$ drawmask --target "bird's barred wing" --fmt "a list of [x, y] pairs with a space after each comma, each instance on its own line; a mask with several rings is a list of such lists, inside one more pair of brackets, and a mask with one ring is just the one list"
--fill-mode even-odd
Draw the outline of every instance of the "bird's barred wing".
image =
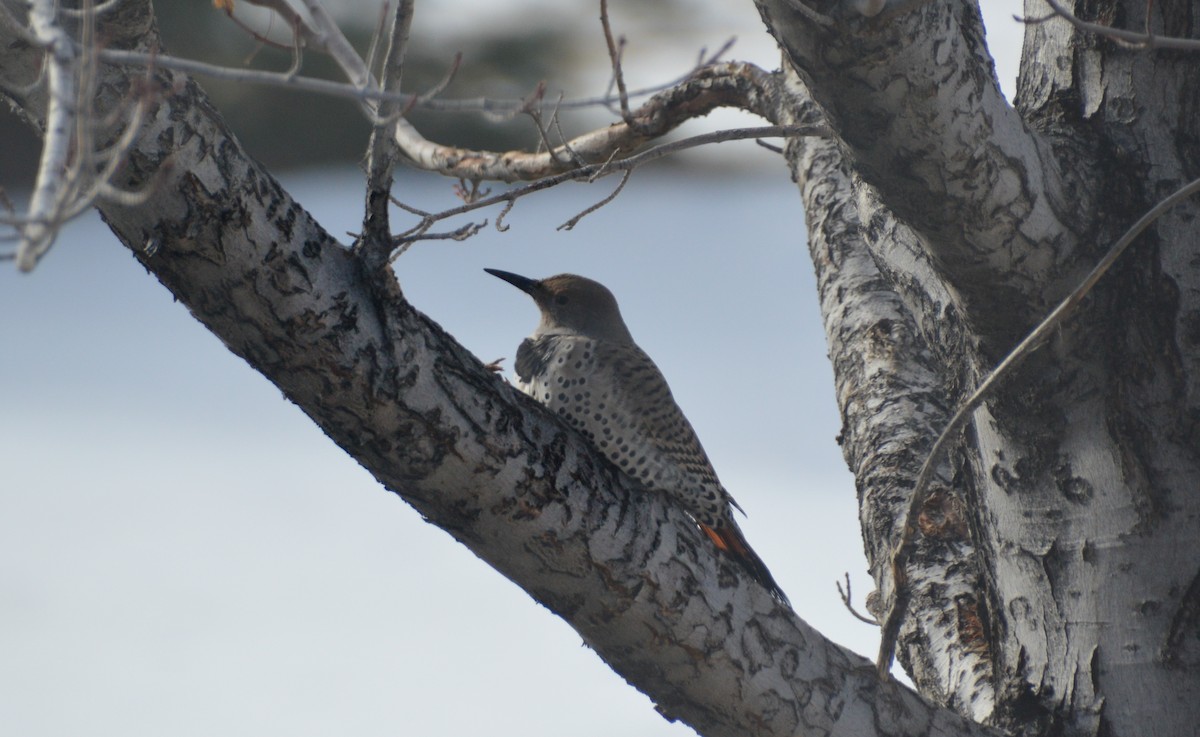
[[736, 505], [723, 487], [691, 424], [677, 404], [663, 375], [647, 354], [634, 346], [597, 342], [594, 347], [598, 374], [614, 376], [614, 380], [592, 402], [598, 407], [593, 416], [610, 417], [608, 425], [602, 425], [594, 439], [617, 465], [649, 487], [669, 493], [700, 521], [711, 526], [720, 526], [729, 514], [728, 504]]

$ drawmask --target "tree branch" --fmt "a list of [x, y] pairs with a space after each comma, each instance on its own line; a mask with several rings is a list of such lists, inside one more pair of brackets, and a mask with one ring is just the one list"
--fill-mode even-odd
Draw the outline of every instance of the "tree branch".
[[[658, 496], [639, 492], [576, 433], [494, 376], [431, 321], [363, 271], [355, 255], [338, 244], [240, 148], [194, 83], [162, 70], [154, 76], [163, 97], [145, 123], [121, 182], [130, 187], [145, 183], [169, 155], [179, 163], [143, 206], [102, 205], [105, 219], [140, 262], [232, 350], [260, 371], [386, 486], [574, 626], [588, 644], [631, 683], [651, 695], [664, 713], [683, 720], [707, 735], [876, 735], [886, 720], [888, 734], [947, 736], [996, 733], [929, 704], [894, 682], [879, 682], [868, 663], [827, 642], [740, 572], [717, 556], [684, 514]], [[129, 0], [102, 31], [115, 47], [158, 42], [147, 28], [148, 5]], [[130, 79], [107, 67], [98, 101], [100, 115], [120, 104]], [[0, 69], [29, 49], [0, 46]], [[27, 109], [28, 116], [44, 120], [45, 110]]]
[[504, 203], [504, 208], [496, 220], [496, 228], [503, 231], [508, 229], [501, 223], [518, 199], [567, 182], [584, 180], [590, 183], [602, 177], [619, 172], [629, 172], [638, 167], [686, 149], [728, 141], [777, 136], [824, 136], [828, 131], [822, 124], [789, 126], [772, 126], [743, 129], [725, 129], [656, 145], [627, 158], [580, 166], [552, 176], [547, 176], [499, 194], [488, 196], [479, 196], [473, 191], [464, 204], [435, 213], [430, 213], [396, 202], [403, 209], [422, 218], [421, 222], [411, 230], [423, 232], [437, 222], [477, 210]]
[[[394, 164], [398, 152], [390, 132], [390, 124], [401, 114], [396, 101], [384, 100], [377, 103], [376, 115], [382, 122], [373, 128], [367, 150], [367, 193], [362, 235], [356, 247], [367, 261], [368, 269], [374, 270], [382, 266], [392, 249], [391, 231], [388, 207], [391, 200]], [[414, 9], [413, 0], [401, 0], [391, 19], [387, 48], [383, 62], [381, 87], [385, 92], [398, 93], [401, 87], [404, 60]]]
[[427, 140], [405, 121], [397, 121], [395, 134], [398, 145], [415, 167], [457, 178], [508, 182], [537, 180], [576, 168], [578, 162], [601, 163], [611, 158], [615, 152], [632, 152], [646, 143], [667, 133], [687, 120], [705, 115], [719, 107], [736, 107], [756, 113], [770, 120], [776, 116], [772, 75], [752, 65], [743, 63], [722, 63], [701, 69], [679, 84], [654, 96], [630, 115], [630, 120], [587, 133], [548, 151], [537, 153], [475, 151], [437, 144]]
[[962, 312], [982, 335], [984, 351], [998, 357], [1049, 308], [1047, 293], [1062, 295], [1074, 278], [1078, 244], [1071, 212], [1086, 211], [1090, 191], [1067, 182], [1048, 143], [1032, 133], [1000, 93], [975, 4], [956, 2], [919, 2], [911, 12], [884, 12], [866, 19], [847, 6], [835, 5], [834, 25], [828, 28], [803, 20], [786, 0], [758, 0], [788, 59], [803, 76], [854, 160], [855, 170], [897, 217], [921, 236], [921, 246], [955, 294]]
[[[437, 99], [424, 95], [386, 92], [373, 85], [363, 87], [336, 81], [299, 75], [293, 73], [229, 67], [164, 54], [107, 48], [96, 50], [97, 59], [109, 63], [147, 68], [156, 67], [227, 81], [287, 88], [310, 93], [360, 101], [381, 100], [395, 101], [405, 107], [447, 113], [480, 112], [495, 115], [513, 115], [519, 112], [526, 100], [478, 97], [461, 99]], [[604, 95], [561, 100], [557, 107], [563, 110], [607, 106], [618, 100], [614, 96]], [[645, 97], [679, 84], [693, 75], [692, 71], [680, 78], [663, 84], [628, 91], [630, 99]], [[715, 56], [699, 66], [715, 64]]]
[[[898, 582], [889, 569], [891, 543], [900, 537], [900, 527], [921, 458], [927, 457], [930, 440], [946, 420], [949, 392], [942, 378], [947, 370], [944, 358], [932, 349], [921, 324], [924, 304], [909, 305], [900, 297], [890, 275], [881, 272], [874, 250], [889, 252], [913, 247], [911, 230], [864, 225], [860, 218], [862, 200], [838, 145], [825, 139], [791, 138], [787, 156], [808, 212], [808, 245], [816, 269], [819, 294], [843, 427], [839, 442], [857, 484], [866, 551], [879, 589], [877, 613], [881, 622], [897, 600], [897, 589], [904, 591], [903, 607], [912, 597], [925, 605], [906, 622], [912, 645], [903, 655], [914, 680], [928, 693], [941, 693], [977, 720], [987, 717], [995, 702], [990, 663], [978, 650], [972, 636], [943, 614], [958, 596], [979, 598], [973, 546], [964, 525], [946, 525], [942, 534], [922, 540], [922, 547]], [[794, 108], [820, 116], [799, 79], [789, 74], [788, 91], [795, 96]], [[953, 490], [949, 464], [936, 465], [938, 490]], [[951, 657], [930, 659], [925, 643], [938, 642]], [[954, 332], [953, 319], [940, 319], [942, 333]], [[921, 265], [912, 264], [905, 274], [910, 282]], [[877, 212], [872, 220], [887, 220]], [[880, 240], [871, 244], [868, 234]]]

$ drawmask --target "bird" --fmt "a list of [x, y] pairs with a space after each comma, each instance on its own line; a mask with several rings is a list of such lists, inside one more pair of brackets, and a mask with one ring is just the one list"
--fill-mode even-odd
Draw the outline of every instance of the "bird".
[[621, 470], [647, 490], [663, 493], [683, 509], [719, 551], [731, 558], [780, 603], [791, 605], [761, 558], [751, 548], [733, 517], [733, 510], [743, 511], [720, 481], [693, 428], [675, 400], [662, 372], [634, 341], [611, 291], [596, 281], [573, 274], [562, 274], [538, 280], [490, 267], [484, 271], [511, 284], [532, 297], [540, 311], [540, 321], [533, 333], [518, 346], [514, 368], [517, 388], [568, 421]]

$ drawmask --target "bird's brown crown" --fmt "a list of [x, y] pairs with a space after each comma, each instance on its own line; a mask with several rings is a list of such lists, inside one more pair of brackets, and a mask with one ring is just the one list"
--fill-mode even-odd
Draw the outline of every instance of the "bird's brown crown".
[[494, 275], [505, 280], [529, 294], [536, 302], [541, 312], [541, 321], [533, 337], [548, 335], [577, 335], [594, 339], [633, 343], [632, 338], [624, 322], [615, 298], [608, 289], [596, 281], [573, 274], [562, 274], [535, 281], [506, 272], [488, 270]]

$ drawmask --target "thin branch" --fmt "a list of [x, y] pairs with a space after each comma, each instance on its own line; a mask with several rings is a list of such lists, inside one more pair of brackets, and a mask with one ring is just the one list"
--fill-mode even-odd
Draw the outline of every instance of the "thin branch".
[[468, 180], [460, 178], [458, 183], [454, 188], [456, 195], [465, 202], [469, 204], [475, 203], [490, 193], [490, 189], [481, 188], [481, 182], [478, 180]]
[[[677, 152], [698, 146], [748, 138], [793, 135], [823, 135], [828, 132], [822, 127], [798, 126], [772, 126], [757, 128], [723, 130], [662, 144], [625, 159], [583, 166], [554, 176], [547, 177], [493, 196], [481, 196], [478, 182], [460, 183], [455, 190], [464, 200], [464, 205], [433, 213], [408, 205], [393, 197], [390, 201], [401, 209], [422, 218], [416, 226], [395, 238], [396, 242], [424, 233], [437, 222], [502, 203], [504, 207], [496, 220], [496, 228], [503, 233], [509, 228], [502, 221], [513, 208], [518, 199], [569, 181], [592, 180], [600, 175], [620, 171], [625, 172]], [[574, 218], [574, 222], [610, 202], [620, 191], [625, 182], [612, 195]], [[398, 257], [398, 252], [391, 259]]]
[[[415, 109], [447, 113], [472, 112], [513, 115], [519, 113], [525, 99], [496, 99], [481, 97], [454, 99], [423, 99], [415, 102], [412, 94], [389, 93], [374, 87], [363, 88], [341, 82], [271, 71], [230, 67], [166, 55], [115, 49], [102, 49], [97, 56], [99, 60], [113, 64], [161, 68], [238, 83], [267, 85], [358, 101], [375, 100], [393, 100], [405, 105], [412, 104]], [[582, 109], [605, 106], [617, 100], [609, 95], [564, 100], [560, 105], [561, 109]], [[645, 97], [676, 86], [694, 75], [695, 69], [687, 74], [666, 83], [628, 92], [631, 99]]]
[[77, 102], [75, 71], [77, 63], [76, 46], [63, 29], [56, 24], [54, 0], [33, 0], [29, 10], [30, 31], [47, 51], [47, 67], [48, 105], [44, 138], [35, 184], [28, 210], [27, 223], [22, 229], [16, 252], [17, 265], [21, 271], [30, 272], [53, 244], [59, 230], [61, 210], [68, 198], [66, 176], [72, 139], [76, 124]]
[[539, 147], [544, 146], [545, 151], [550, 152], [558, 161], [560, 154], [564, 157], [563, 162], [571, 161], [569, 153], [559, 151], [550, 140], [548, 131], [542, 121], [541, 106], [545, 91], [545, 81], [539, 82], [520, 111], [529, 116], [534, 124], [539, 137]]
[[557, 231], [568, 230], [572, 230], [584, 217], [600, 209], [615, 199], [623, 189], [632, 175], [634, 169], [629, 169], [625, 171], [621, 181], [612, 193], [611, 193], [603, 199], [587, 208], [556, 228]]
[[430, 215], [435, 220], [441, 220], [504, 202], [508, 202], [569, 181], [586, 180], [602, 170], [612, 172], [629, 170], [686, 149], [727, 141], [759, 137], [771, 137], [805, 135], [827, 136], [828, 132], [824, 125], [812, 126], [773, 126], [716, 131], [655, 146], [636, 155], [615, 161], [589, 165], [540, 179], [497, 195], [475, 199], [460, 206]]
[[406, 110], [422, 107], [444, 92], [454, 80], [461, 66], [463, 55], [461, 51], [455, 53], [455, 54], [449, 67], [441, 79], [432, 87], [424, 93], [413, 97]]
[[1153, 207], [1119, 238], [1101, 260], [1073, 291], [989, 373], [967, 400], [963, 402], [934, 443], [917, 477], [899, 541], [894, 549], [890, 566], [893, 580], [893, 600], [884, 623], [877, 665], [880, 676], [885, 676], [890, 669], [899, 629], [906, 612], [909, 594], [906, 579], [905, 568], [915, 546], [919, 511], [926, 500], [935, 469], [950, 442], [954, 440], [975, 411], [988, 397], [994, 388], [1036, 350], [1062, 322], [1072, 315], [1087, 294], [1143, 231], [1177, 203], [1200, 191], [1200, 178], [1185, 185]]
[[862, 614], [857, 611], [852, 604], [852, 596], [850, 579], [848, 572], [844, 572], [845, 588], [843, 589], [841, 582], [834, 581], [840, 597], [845, 607], [854, 617], [867, 624], [874, 626], [879, 626], [879, 623], [873, 618]]
[[[367, 190], [362, 235], [357, 244], [360, 253], [368, 259], [367, 267], [372, 268], [386, 262], [385, 254], [391, 249], [388, 206], [393, 179], [393, 171], [398, 152], [395, 141], [389, 129], [393, 122], [399, 122], [400, 111], [396, 101], [377, 101], [373, 113], [381, 120], [372, 131], [367, 151]], [[403, 74], [403, 67], [414, 10], [413, 0], [400, 0], [395, 13], [391, 19], [391, 29], [381, 71], [381, 88], [388, 92], [399, 92]]]
[[785, 153], [783, 148], [774, 145], [760, 139], [755, 139], [755, 144], [774, 153], [782, 155]]
[[[628, 95], [621, 67], [621, 52], [618, 48], [618, 44], [614, 40], [609, 20], [607, 0], [600, 0], [600, 18], [612, 69], [612, 79], [617, 88], [620, 107], [621, 118], [629, 124], [631, 117]], [[623, 49], [624, 42], [622, 37], [620, 45]]]
[[478, 181], [461, 181], [454, 189], [464, 201], [463, 205], [435, 213], [431, 213], [406, 204], [393, 197], [389, 200], [398, 207], [421, 218], [417, 225], [393, 239], [394, 250], [387, 263], [393, 263], [416, 240], [441, 239], [466, 240], [487, 225], [486, 219], [481, 225], [469, 224], [447, 234], [425, 234], [437, 222], [504, 202], [504, 207], [496, 219], [495, 227], [502, 233], [510, 228], [502, 221], [513, 208], [517, 199], [568, 181], [586, 180], [590, 182], [604, 174], [623, 171], [625, 176], [614, 192], [560, 226], [560, 230], [573, 228], [582, 218], [609, 203], [621, 192], [635, 168], [681, 150], [712, 143], [771, 135], [802, 135], [813, 132], [809, 127], [789, 127], [774, 126], [770, 127], [719, 131], [661, 145], [625, 159], [584, 166], [558, 175], [545, 178], [491, 197], [486, 197], [486, 190], [481, 193]]
[[711, 55], [706, 57], [707, 48], [701, 48], [694, 68], [697, 69], [716, 63], [736, 42], [736, 37], [730, 37]]
[[563, 97], [561, 93], [556, 103], [551, 119], [556, 131], [565, 151], [570, 157], [571, 162], [577, 165], [583, 165], [587, 163], [571, 146], [562, 128], [561, 123], [560, 108]]
[[[373, 72], [380, 48], [383, 44], [385, 35], [385, 30], [388, 26], [388, 20], [390, 8], [390, 4], [386, 2], [381, 4], [379, 14], [375, 28], [372, 34], [365, 62], [368, 70]], [[383, 77], [382, 70], [379, 76]]]
[[590, 176], [586, 180], [589, 184], [595, 182], [596, 180], [609, 173], [609, 165], [616, 157], [620, 150], [614, 150], [606, 161]]
[[306, 39], [310, 45], [327, 52], [344, 72], [351, 83], [364, 88], [372, 84], [372, 76], [363, 59], [355, 50], [339, 27], [318, 0], [302, 0], [312, 20], [312, 26], [303, 23], [301, 27], [307, 32]]
[[416, 242], [423, 240], [443, 240], [464, 241], [478, 233], [487, 226], [488, 220], [477, 223], [469, 223], [452, 231], [435, 233], [420, 232], [416, 234], [396, 238], [394, 242], [394, 250], [388, 259], [388, 263], [392, 264]]
[[496, 218], [495, 227], [498, 232], [506, 232], [510, 226], [503, 224], [503, 220], [513, 208], [516, 202], [517, 197], [512, 197], [506, 204]]

